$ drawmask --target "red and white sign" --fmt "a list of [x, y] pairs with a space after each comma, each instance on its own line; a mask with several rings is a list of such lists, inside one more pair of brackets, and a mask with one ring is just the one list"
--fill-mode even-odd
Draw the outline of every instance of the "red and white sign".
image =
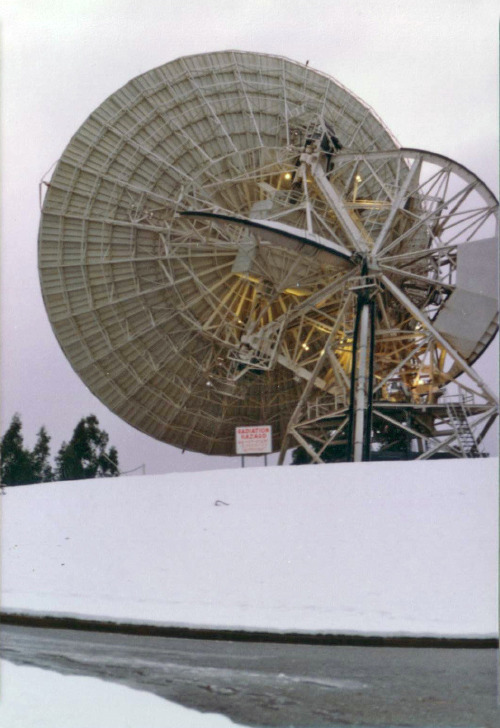
[[264, 454], [272, 452], [272, 426], [262, 426], [236, 427], [236, 453], [239, 455], [254, 454]]

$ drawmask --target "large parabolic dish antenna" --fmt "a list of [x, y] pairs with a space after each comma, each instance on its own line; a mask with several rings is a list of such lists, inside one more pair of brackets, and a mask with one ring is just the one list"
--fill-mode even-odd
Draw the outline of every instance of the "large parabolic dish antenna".
[[335, 447], [349, 459], [365, 459], [388, 446], [383, 427], [399, 428], [421, 458], [443, 451], [452, 456], [475, 455], [498, 410], [495, 397], [472, 366], [497, 332], [497, 199], [472, 172], [440, 154], [402, 148], [370, 108], [332, 78], [288, 59], [256, 53], [220, 52], [181, 58], [133, 79], [99, 106], [71, 139], [46, 187], [39, 241], [39, 266], [44, 302], [57, 339], [75, 371], [104, 404], [134, 427], [166, 443], [207, 454], [235, 454], [235, 426], [272, 424], [274, 450], [300, 443], [318, 463], [327, 447]]

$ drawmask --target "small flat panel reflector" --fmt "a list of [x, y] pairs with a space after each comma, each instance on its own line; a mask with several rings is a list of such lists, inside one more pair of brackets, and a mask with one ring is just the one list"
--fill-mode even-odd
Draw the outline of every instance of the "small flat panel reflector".
[[477, 343], [485, 333], [491, 323], [495, 320], [497, 313], [497, 301], [493, 298], [471, 292], [457, 287], [443, 306], [435, 321], [435, 327], [457, 350], [462, 356], [467, 357], [471, 355]]
[[240, 455], [261, 454], [272, 453], [272, 427], [268, 425], [263, 426], [237, 427], [235, 432], [236, 438], [236, 454]]
[[457, 287], [494, 299], [498, 299], [499, 274], [498, 267], [498, 241], [494, 238], [470, 242], [458, 247], [457, 254]]

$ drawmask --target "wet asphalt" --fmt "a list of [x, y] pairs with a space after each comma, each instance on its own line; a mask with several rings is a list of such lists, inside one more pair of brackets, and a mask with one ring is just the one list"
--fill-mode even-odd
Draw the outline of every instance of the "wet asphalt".
[[500, 712], [497, 699], [497, 671], [498, 651], [493, 648], [475, 649], [471, 648], [373, 647], [260, 643], [190, 639], [27, 627], [3, 624], [0, 628], [0, 653], [2, 657], [18, 664], [38, 666], [66, 674], [91, 676], [145, 690], [199, 711], [222, 713], [238, 723], [249, 726], [291, 726], [305, 728], [329, 726], [452, 726], [494, 728], [500, 727]]

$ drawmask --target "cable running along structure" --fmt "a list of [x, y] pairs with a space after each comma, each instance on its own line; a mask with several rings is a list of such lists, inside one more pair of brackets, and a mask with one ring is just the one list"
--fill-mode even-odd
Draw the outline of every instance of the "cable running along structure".
[[101, 402], [137, 429], [177, 447], [211, 454], [235, 454], [235, 426], [272, 424], [274, 451], [301, 445], [315, 463], [328, 456], [355, 461], [386, 457], [478, 457], [484, 437], [497, 415], [497, 398], [472, 366], [498, 332], [497, 199], [472, 171], [437, 153], [401, 147], [374, 112], [337, 81], [300, 63], [269, 55], [229, 51], [181, 58], [133, 79], [97, 108], [71, 139], [46, 186], [39, 240], [39, 266], [44, 302], [57, 339], [75, 371]]

